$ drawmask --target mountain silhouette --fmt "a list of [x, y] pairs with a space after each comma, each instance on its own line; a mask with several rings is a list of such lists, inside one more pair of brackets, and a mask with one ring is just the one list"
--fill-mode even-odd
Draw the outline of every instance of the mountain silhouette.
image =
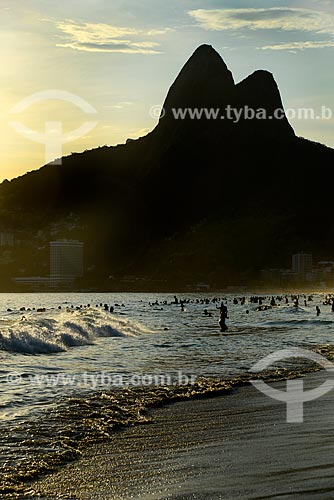
[[184, 66], [169, 91], [163, 106], [165, 113], [165, 118], [169, 117], [174, 120], [171, 112], [172, 108], [217, 107], [229, 103], [233, 97], [235, 88], [234, 80], [232, 74], [228, 69], [225, 63], [218, 53], [211, 46], [203, 45], [197, 49]]
[[[115, 147], [103, 147], [62, 158], [62, 165], [49, 164], [36, 171], [0, 185], [0, 216], [3, 226], [32, 234], [39, 231], [48, 237], [51, 227], [67, 228], [63, 235], [83, 238], [86, 244], [87, 267], [93, 268], [91, 282], [101, 284], [105, 276], [137, 275], [161, 280], [169, 286], [181, 286], [202, 281], [218, 286], [255, 280], [259, 268], [289, 265], [290, 254], [301, 248], [312, 252], [320, 258], [334, 256], [334, 234], [331, 202], [333, 149], [296, 136], [284, 113], [280, 92], [272, 74], [264, 70], [257, 71], [237, 84], [222, 58], [211, 46], [202, 45], [193, 54], [183, 68], [168, 92], [158, 124], [153, 131], [146, 136]], [[175, 119], [175, 110], [199, 109], [220, 109], [224, 117], [191, 119], [189, 114], [182, 119]], [[239, 120], [226, 118], [227, 106], [241, 115]], [[262, 115], [252, 120], [241, 114], [246, 108]], [[68, 227], [68, 217], [74, 217], [78, 221], [71, 233]], [[280, 109], [279, 119], [274, 113]]]

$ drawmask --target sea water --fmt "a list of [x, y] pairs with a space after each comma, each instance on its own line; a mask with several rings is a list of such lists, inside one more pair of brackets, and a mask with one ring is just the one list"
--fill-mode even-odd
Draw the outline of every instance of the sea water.
[[[334, 314], [329, 306], [323, 306], [323, 295], [313, 295], [313, 301], [304, 306], [304, 297], [300, 301], [300, 307], [295, 307], [290, 297], [287, 305], [283, 299], [279, 306], [265, 311], [257, 311], [258, 304], [250, 303], [248, 295], [245, 305], [233, 304], [233, 295], [218, 296], [219, 301], [212, 303], [213, 294], [183, 294], [178, 298], [187, 299], [184, 310], [175, 302], [173, 294], [115, 294], [80, 293], [66, 294], [47, 293], [43, 294], [0, 294], [0, 475], [0, 493], [19, 491], [24, 481], [79, 456], [82, 449], [90, 443], [109, 438], [120, 427], [147, 421], [146, 408], [175, 398], [190, 397], [230, 387], [229, 382], [245, 375], [255, 363], [268, 354], [283, 348], [298, 347], [308, 348], [333, 343]], [[223, 297], [228, 308], [228, 331], [222, 336], [218, 324], [220, 301]], [[285, 364], [291, 370], [296, 367], [297, 361], [291, 360]], [[104, 304], [114, 307], [114, 313], [104, 309]], [[321, 313], [317, 318], [315, 306], [320, 305]], [[271, 296], [263, 301], [269, 305]]]

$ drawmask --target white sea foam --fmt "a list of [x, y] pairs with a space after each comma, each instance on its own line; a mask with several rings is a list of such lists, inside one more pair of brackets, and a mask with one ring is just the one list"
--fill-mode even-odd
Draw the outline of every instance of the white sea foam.
[[62, 352], [72, 347], [92, 344], [99, 337], [123, 337], [136, 336], [147, 333], [154, 333], [149, 329], [139, 323], [132, 320], [99, 310], [72, 311], [62, 312], [47, 311], [43, 313], [29, 313], [22, 319], [8, 320], [2, 321], [0, 325], [0, 349], [6, 351], [30, 354], [45, 354]]

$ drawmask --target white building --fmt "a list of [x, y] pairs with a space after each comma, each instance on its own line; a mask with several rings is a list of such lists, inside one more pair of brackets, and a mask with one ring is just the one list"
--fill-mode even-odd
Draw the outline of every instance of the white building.
[[1, 232], [0, 233], [0, 246], [13, 246], [14, 244], [14, 237], [13, 233]]
[[312, 254], [309, 254], [301, 252], [302, 253], [294, 254], [292, 257], [292, 271], [297, 274], [300, 275], [305, 275], [312, 272]]
[[76, 278], [83, 276], [83, 242], [75, 240], [70, 240], [62, 239], [64, 240], [50, 241], [50, 284], [56, 285], [58, 284], [71, 282]]

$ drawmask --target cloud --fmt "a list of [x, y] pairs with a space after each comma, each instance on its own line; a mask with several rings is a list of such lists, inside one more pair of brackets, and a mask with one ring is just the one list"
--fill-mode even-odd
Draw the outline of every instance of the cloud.
[[112, 108], [119, 109], [123, 109], [131, 106], [135, 103], [128, 101], [122, 101], [111, 106]]
[[130, 134], [132, 138], [138, 138], [146, 135], [153, 129], [149, 128], [142, 128], [140, 129], [134, 129], [130, 130]]
[[113, 39], [119, 38], [123, 36], [136, 35], [137, 31], [132, 28], [122, 28], [100, 23], [77, 23], [73, 21], [58, 22], [56, 27], [77, 41], [82, 43], [89, 42], [93, 43], [96, 42], [106, 43]]
[[189, 11], [188, 14], [197, 21], [198, 25], [204, 29], [217, 31], [246, 29], [251, 30], [267, 30], [271, 29], [289, 31], [306, 31], [318, 33], [334, 33], [334, 15], [330, 14], [326, 12], [300, 8], [289, 8], [277, 7], [271, 8], [224, 9], [210, 10], [202, 9]]
[[261, 47], [259, 47], [263, 50], [291, 50], [295, 51], [297, 50], [312, 49], [327, 48], [334, 47], [334, 41], [300, 41], [298, 42], [290, 42], [273, 45], [269, 45]]
[[140, 54], [161, 54], [160, 51], [146, 49], [135, 46], [135, 44], [132, 48], [129, 44], [90, 44], [78, 43], [73, 43], [57, 44], [57, 47], [70, 48], [76, 50], [88, 52], [102, 52], [117, 53]]
[[144, 33], [148, 36], [152, 36], [163, 35], [176, 30], [172, 29], [173, 28], [165, 28], [163, 29], [151, 30]]
[[119, 27], [101, 23], [79, 23], [69, 20], [56, 23], [57, 28], [62, 32], [62, 41], [56, 44], [58, 47], [69, 48], [82, 51], [91, 52], [114, 52], [134, 54], [160, 54], [161, 52], [155, 49], [161, 44], [148, 39], [154, 36], [161, 36], [171, 31], [169, 28], [145, 31], [127, 27]]

